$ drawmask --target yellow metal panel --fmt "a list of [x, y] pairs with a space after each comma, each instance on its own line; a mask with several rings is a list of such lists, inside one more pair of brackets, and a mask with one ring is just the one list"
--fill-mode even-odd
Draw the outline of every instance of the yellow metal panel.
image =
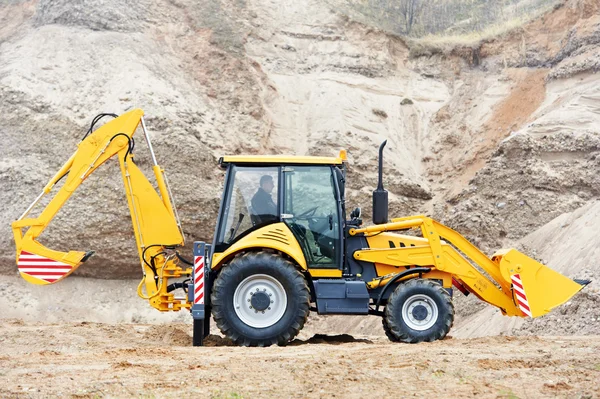
[[452, 275], [449, 273], [444, 272], [437, 270], [432, 270], [432, 271], [423, 275], [424, 278], [431, 279], [435, 279], [442, 280], [442, 286], [445, 288], [451, 288], [452, 286]]
[[402, 266], [393, 266], [379, 263], [375, 263], [376, 275], [379, 277], [393, 274], [397, 274], [406, 270], [408, 270], [404, 267]]
[[[391, 278], [392, 278], [399, 273], [407, 270], [407, 269], [394, 266], [376, 264], [376, 268], [378, 277], [386, 276], [386, 278], [377, 278], [367, 283], [368, 289], [374, 289], [383, 286], [389, 282]], [[440, 271], [434, 269], [427, 273], [423, 274], [423, 278], [430, 279], [442, 280], [444, 288], [450, 288], [452, 285], [452, 275], [448, 273]], [[415, 277], [415, 275], [410, 275], [398, 280], [402, 281], [410, 279]]]
[[302, 250], [293, 234], [285, 223], [281, 222], [266, 226], [252, 232], [235, 243], [224, 252], [213, 254], [211, 268], [214, 269], [219, 269], [224, 262], [240, 251], [255, 249], [267, 248], [283, 252], [292, 258], [304, 271], [308, 268]]
[[388, 248], [378, 249], [376, 248], [357, 251], [353, 254], [356, 260], [372, 262], [396, 266], [410, 266], [414, 265], [427, 266], [434, 266], [432, 253], [430, 246], [424, 246], [401, 248]]
[[221, 158], [221, 163], [227, 163], [240, 164], [244, 163], [261, 164], [316, 164], [337, 165], [341, 165], [344, 160], [342, 157], [324, 157], [302, 156], [296, 156], [278, 155], [274, 156], [252, 155], [237, 155], [235, 156], [225, 156]]
[[422, 233], [423, 237], [427, 239], [431, 248], [435, 267], [439, 270], [445, 270], [442, 252], [440, 237], [436, 228], [434, 227], [433, 220], [429, 218], [422, 218], [423, 222], [421, 226]]
[[376, 235], [370, 236], [366, 238], [370, 248], [389, 248], [392, 241], [394, 247], [398, 248], [403, 247], [418, 246], [427, 245], [428, 240], [424, 238], [400, 234], [389, 232], [383, 232]]
[[[132, 218], [132, 222], [139, 251], [140, 262], [143, 266], [142, 251], [151, 245], [182, 245], [184, 241], [176, 221], [172, 214], [143, 173], [133, 162], [126, 163], [119, 157], [120, 164], [125, 186], [126, 195]], [[148, 259], [163, 250], [159, 247], [152, 247], [145, 252]]]
[[416, 218], [414, 219], [409, 219], [401, 221], [369, 226], [361, 228], [352, 228], [348, 231], [350, 235], [364, 234], [377, 233], [387, 231], [392, 231], [403, 230], [415, 227], [420, 227], [424, 220], [420, 218]]
[[510, 291], [506, 292], [502, 287], [497, 287], [495, 283], [488, 278], [470, 263], [459, 253], [453, 248], [448, 245], [443, 245], [444, 259], [446, 267], [445, 271], [451, 273], [473, 293], [481, 299], [501, 309], [509, 316], [525, 316], [516, 306], [512, 299], [512, 295]]
[[309, 269], [309, 272], [312, 277], [322, 277], [341, 278], [342, 276], [342, 271], [338, 269]]
[[165, 183], [164, 176], [164, 170], [158, 165], [153, 166], [153, 170], [157, 183], [158, 188], [164, 205], [171, 215], [174, 220], [176, 216], [172, 206], [168, 192], [168, 189]]

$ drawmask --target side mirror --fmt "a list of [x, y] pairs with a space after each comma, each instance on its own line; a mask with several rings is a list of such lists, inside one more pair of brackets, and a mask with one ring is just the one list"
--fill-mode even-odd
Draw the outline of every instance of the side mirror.
[[350, 217], [350, 221], [347, 221], [347, 225], [352, 226], [358, 226], [362, 225], [362, 219], [360, 219], [361, 213], [361, 207], [357, 207], [351, 212]]

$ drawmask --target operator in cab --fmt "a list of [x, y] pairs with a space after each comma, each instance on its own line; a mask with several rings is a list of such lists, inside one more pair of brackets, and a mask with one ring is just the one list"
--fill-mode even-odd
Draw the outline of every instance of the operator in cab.
[[271, 196], [274, 188], [274, 184], [272, 176], [268, 175], [263, 175], [260, 180], [260, 186], [250, 202], [253, 209], [255, 217], [259, 219], [258, 222], [262, 223], [275, 220], [277, 215], [277, 207]]

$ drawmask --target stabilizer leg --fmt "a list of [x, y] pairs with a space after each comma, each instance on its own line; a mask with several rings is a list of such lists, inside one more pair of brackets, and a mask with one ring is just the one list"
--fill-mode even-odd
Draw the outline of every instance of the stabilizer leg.
[[210, 258], [210, 246], [203, 242], [195, 242], [193, 247], [194, 255], [193, 284], [190, 284], [190, 294], [192, 301], [191, 313], [193, 318], [193, 346], [202, 346], [204, 338], [210, 334], [210, 308], [209, 297], [210, 293], [209, 284], [209, 269], [207, 259]]
[[193, 322], [193, 346], [203, 346], [203, 342], [205, 335], [205, 322], [210, 319], [207, 318], [205, 319], [194, 319]]

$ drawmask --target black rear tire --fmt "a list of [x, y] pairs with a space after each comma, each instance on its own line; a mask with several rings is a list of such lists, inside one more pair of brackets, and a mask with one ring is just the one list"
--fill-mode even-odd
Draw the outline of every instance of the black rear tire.
[[394, 337], [397, 341], [408, 343], [430, 342], [444, 338], [450, 330], [454, 320], [454, 306], [449, 293], [439, 284], [431, 280], [417, 278], [404, 283], [400, 284], [390, 296], [385, 311], [384, 329], [389, 328], [385, 335]]
[[[223, 334], [237, 344], [245, 346], [269, 346], [274, 344], [285, 345], [296, 336], [303, 327], [309, 314], [310, 298], [309, 290], [305, 279], [292, 263], [275, 254], [264, 252], [250, 252], [235, 258], [226, 266], [222, 269], [214, 284], [211, 297], [212, 313], [217, 325]], [[262, 287], [259, 282], [264, 281], [266, 288], [270, 283], [273, 288], [281, 287], [279, 294], [285, 296], [286, 306], [280, 308], [278, 312], [283, 312], [280, 318], [268, 324], [274, 311], [261, 302], [266, 298], [269, 303], [268, 291], [254, 302], [251, 296], [240, 301], [235, 289], [243, 289], [255, 276], [257, 280], [256, 287]], [[259, 311], [250, 310], [252, 305], [258, 306]], [[240, 310], [240, 306], [248, 306], [244, 310]], [[238, 303], [234, 304], [235, 298], [239, 299]]]

